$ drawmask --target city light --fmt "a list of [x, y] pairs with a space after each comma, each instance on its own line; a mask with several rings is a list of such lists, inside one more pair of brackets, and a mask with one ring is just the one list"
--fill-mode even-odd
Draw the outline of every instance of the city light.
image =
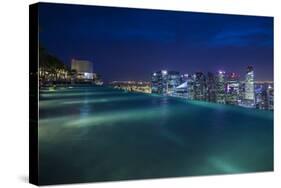
[[[273, 110], [273, 90], [272, 86], [271, 82], [255, 82], [254, 77], [253, 66], [247, 66], [244, 79], [240, 80], [240, 76], [234, 72], [227, 73], [223, 70], [218, 70], [217, 75], [209, 72], [206, 76], [203, 72], [197, 72], [193, 74], [181, 74], [175, 71], [169, 71], [165, 70], [154, 72], [151, 81], [151, 93], [161, 95], [165, 95], [184, 98], [190, 100], [195, 100], [211, 102], [222, 104], [235, 105], [250, 108]], [[268, 88], [258, 92], [254, 89], [257, 84], [262, 85], [269, 85], [261, 88]]]
[[225, 74], [225, 71], [219, 70], [219, 72], [218, 70], [219, 74]]

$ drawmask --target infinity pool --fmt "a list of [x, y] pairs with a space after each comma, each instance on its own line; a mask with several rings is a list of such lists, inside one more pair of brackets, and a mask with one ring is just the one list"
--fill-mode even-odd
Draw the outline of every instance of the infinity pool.
[[124, 180], [150, 178], [226, 174], [256, 172], [273, 170], [273, 112], [195, 101], [189, 101], [182, 99], [144, 94], [130, 93], [105, 87], [85, 87], [59, 88], [55, 91], [41, 90], [39, 106], [39, 184], [52, 184], [99, 181]]

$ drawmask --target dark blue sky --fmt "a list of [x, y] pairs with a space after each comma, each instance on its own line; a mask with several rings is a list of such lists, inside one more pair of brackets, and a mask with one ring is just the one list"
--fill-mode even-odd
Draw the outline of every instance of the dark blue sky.
[[39, 7], [40, 43], [52, 54], [58, 57], [66, 64], [70, 64], [71, 58], [89, 60], [94, 63], [94, 71], [102, 75], [103, 79], [107, 81], [116, 80], [150, 80], [151, 73], [160, 69], [175, 70], [184, 73], [192, 73], [198, 71], [205, 72], [209, 71], [214, 72], [220, 69], [230, 72], [236, 72], [243, 77], [248, 65], [254, 65], [256, 80], [273, 80], [273, 18], [269, 17], [245, 16], [233, 15], [167, 11], [120, 8], [55, 4], [49, 4], [41, 3]]

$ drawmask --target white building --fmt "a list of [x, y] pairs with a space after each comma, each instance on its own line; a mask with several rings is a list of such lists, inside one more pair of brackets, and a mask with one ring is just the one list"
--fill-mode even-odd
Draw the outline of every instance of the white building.
[[93, 70], [93, 66], [92, 62], [84, 60], [80, 60], [72, 59], [71, 62], [71, 70], [75, 70], [77, 72], [76, 79], [86, 81], [92, 81], [94, 76]]

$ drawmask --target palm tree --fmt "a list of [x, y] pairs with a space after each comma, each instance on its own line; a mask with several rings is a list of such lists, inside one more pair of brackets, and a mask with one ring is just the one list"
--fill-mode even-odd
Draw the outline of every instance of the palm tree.
[[57, 81], [62, 79], [65, 80], [67, 75], [67, 72], [69, 72], [69, 69], [61, 60], [54, 56], [50, 54], [46, 51], [46, 49], [41, 46], [39, 48], [39, 68], [40, 72], [39, 73], [39, 78], [43, 81], [41, 82], [52, 81]]

